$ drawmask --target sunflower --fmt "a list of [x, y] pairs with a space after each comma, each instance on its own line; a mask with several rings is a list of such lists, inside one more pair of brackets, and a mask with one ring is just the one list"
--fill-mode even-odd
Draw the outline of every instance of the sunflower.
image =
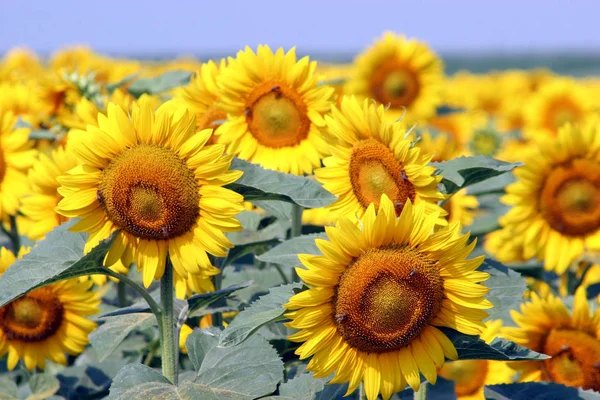
[[475, 196], [468, 195], [466, 189], [463, 189], [453, 194], [446, 202], [443, 207], [448, 213], [447, 218], [450, 223], [454, 222], [458, 222], [465, 227], [470, 225], [473, 223], [477, 209], [479, 206], [479, 202]]
[[[225, 70], [226, 62], [224, 59], [218, 65], [212, 61], [202, 64], [200, 68], [192, 78], [189, 84], [181, 89], [177, 98], [181, 101], [183, 105], [196, 114], [197, 118], [197, 130], [209, 129], [214, 129], [213, 134], [218, 135], [218, 129], [227, 117], [226, 113], [218, 108], [219, 94], [216, 80], [221, 71]], [[216, 143], [214, 135], [208, 143]]]
[[515, 233], [505, 228], [503, 229], [499, 229], [486, 235], [484, 243], [484, 248], [486, 252], [502, 263], [507, 263], [524, 262], [529, 259], [525, 256], [523, 247], [524, 241], [521, 237], [515, 237]]
[[579, 287], [575, 293], [573, 313], [570, 313], [560, 299], [552, 295], [542, 300], [535, 292], [531, 296], [531, 302], [522, 304], [519, 312], [512, 310], [512, 317], [518, 327], [504, 327], [504, 332], [509, 339], [528, 348], [553, 357], [542, 361], [525, 361], [515, 362], [513, 367], [520, 372], [519, 381], [548, 381], [571, 386], [600, 391], [600, 310], [590, 314], [585, 288]]
[[336, 104], [339, 106], [344, 93], [345, 84], [352, 72], [353, 66], [352, 64], [333, 64], [319, 63], [317, 67], [317, 72], [321, 83], [325, 83], [334, 88]]
[[[187, 324], [183, 324], [180, 330], [179, 339], [179, 348], [182, 353], [187, 354], [186, 342], [189, 335], [193, 332], [194, 328], [191, 327]], [[207, 328], [213, 326], [213, 321], [212, 314], [207, 314], [202, 317], [199, 322], [198, 327], [201, 329]], [[222, 318], [232, 318], [239, 313], [235, 311], [233, 312], [226, 312], [222, 313]], [[226, 327], [229, 325], [226, 321], [222, 321], [222, 327]]]
[[553, 289], [547, 282], [543, 280], [530, 277], [525, 277], [527, 288], [523, 294], [523, 298], [527, 300], [531, 299], [533, 293], [534, 293], [543, 299], [547, 297], [553, 293]]
[[524, 132], [527, 138], [543, 141], [556, 136], [560, 128], [567, 123], [580, 124], [589, 118], [594, 104], [593, 100], [584, 87], [572, 80], [564, 78], [557, 78], [541, 86], [537, 92], [531, 96], [524, 112]]
[[317, 226], [322, 226], [335, 224], [337, 220], [336, 212], [332, 211], [329, 207], [325, 207], [321, 208], [305, 209], [302, 214], [302, 223], [305, 224]]
[[[76, 355], [82, 352], [88, 343], [88, 335], [98, 326], [95, 322], [86, 318], [100, 311], [100, 297], [90, 289], [93, 284], [90, 280], [83, 282], [76, 279], [69, 279], [38, 288], [0, 308], [0, 356], [8, 355], [7, 365], [9, 370], [14, 369], [21, 358], [24, 362], [26, 368], [31, 371], [37, 367], [43, 369], [47, 360], [62, 364], [68, 363], [65, 354]], [[17, 258], [4, 247], [0, 251], [0, 275], [4, 272]], [[22, 247], [19, 258], [30, 251]]]
[[[490, 360], [459, 360], [446, 363], [437, 373], [442, 377], [454, 381], [455, 385], [455, 392], [459, 400], [485, 400], [484, 391], [484, 386], [500, 384], [511, 383], [515, 372], [506, 362]], [[498, 337], [502, 324], [502, 320], [486, 321], [486, 329], [479, 337], [487, 343], [491, 343], [494, 338]]]
[[12, 49], [5, 53], [4, 57], [0, 61], [0, 81], [23, 82], [30, 80], [35, 79], [38, 74], [42, 73], [43, 67], [39, 57], [32, 51], [30, 49], [17, 47]]
[[473, 135], [473, 131], [484, 127], [486, 123], [486, 117], [480, 113], [453, 112], [449, 114], [437, 116], [426, 122], [426, 126], [440, 134], [448, 134], [450, 142], [454, 143], [457, 152], [464, 156], [468, 151], [468, 147]]
[[339, 198], [330, 206], [331, 210], [344, 216], [361, 218], [367, 207], [373, 202], [377, 207], [381, 196], [384, 192], [396, 205], [398, 215], [409, 198], [414, 204], [425, 203], [428, 212], [439, 211], [441, 216], [446, 214], [436, 203], [445, 198], [436, 188], [442, 177], [433, 175], [435, 168], [427, 165], [433, 155], [425, 155], [406, 135], [405, 126], [399, 122], [389, 123], [384, 118], [384, 105], [375, 106], [370, 100], [364, 100], [361, 105], [354, 96], [345, 96], [342, 100], [340, 108], [332, 107], [331, 115], [326, 117], [327, 133], [334, 144], [331, 151], [333, 155], [324, 160], [325, 167], [316, 170], [315, 175], [325, 188]]
[[186, 110], [173, 112], [173, 107], [167, 102], [154, 113], [149, 100], [145, 98], [133, 104], [131, 118], [121, 106], [109, 103], [107, 115], [98, 114], [99, 127], [88, 125], [86, 134], [79, 134], [70, 142], [83, 163], [57, 179], [62, 185], [57, 191], [64, 197], [55, 210], [68, 218], [82, 218], [72, 229], [91, 233], [85, 247], [86, 253], [114, 232], [119, 231], [106, 257], [105, 264], [110, 266], [120, 261], [127, 267], [134, 261], [143, 272], [143, 282], [146, 287], [163, 275], [167, 252], [179, 279], [187, 279], [188, 273], [206, 278], [220, 272], [210, 262], [207, 252], [219, 257], [226, 256], [226, 248], [233, 247], [223, 232], [240, 230], [241, 226], [234, 216], [242, 210], [242, 196], [222, 187], [238, 179], [243, 172], [229, 170], [232, 156], [223, 156], [224, 145], [205, 146], [213, 131], [205, 130], [196, 133], [195, 117]]
[[320, 130], [324, 123], [323, 116], [329, 111], [333, 98], [334, 89], [326, 85], [320, 85], [315, 74], [316, 62], [310, 62], [306, 56], [297, 62], [294, 48], [286, 53], [281, 48], [274, 54], [268, 46], [259, 46], [256, 54], [248, 47], [243, 51], [238, 52], [236, 59], [231, 59], [228, 66], [217, 78], [221, 99], [219, 106], [227, 115], [227, 121], [219, 129], [219, 143], [225, 144], [228, 153], [261, 165], [266, 168], [299, 175], [305, 173], [311, 173], [314, 168], [320, 166], [321, 159], [328, 151], [327, 144], [320, 134]]
[[300, 330], [288, 338], [294, 342], [305, 342], [295, 351], [302, 359], [312, 356], [307, 368], [320, 378], [337, 372], [331, 383], [349, 382], [348, 393], [352, 393], [363, 380], [368, 400], [374, 400], [380, 392], [385, 400], [394, 393], [404, 389], [407, 382], [416, 391], [420, 387], [420, 372], [433, 384], [437, 378], [436, 367], [443, 367], [445, 357], [456, 361], [457, 353], [453, 343], [435, 326], [448, 327], [470, 335], [478, 335], [485, 327], [482, 321], [488, 314], [483, 310], [493, 305], [483, 297], [489, 289], [479, 283], [488, 279], [489, 273], [475, 271], [484, 258], [466, 259], [475, 246], [475, 241], [468, 245], [469, 235], [460, 235], [460, 225], [455, 223], [432, 232], [439, 216], [435, 213], [427, 216], [424, 204], [413, 206], [409, 199], [397, 219], [395, 204], [383, 194], [377, 215], [373, 203], [366, 212], [360, 228], [347, 218], [341, 218], [335, 227], [324, 227], [330, 241], [316, 239], [316, 245], [325, 255], [299, 255], [306, 269], [296, 268], [297, 273], [310, 288], [293, 296], [285, 306], [290, 311], [285, 315], [292, 320], [286, 326]]
[[431, 161], [437, 162], [449, 160], [460, 156], [463, 152], [458, 148], [460, 147], [449, 134], [442, 132], [431, 132], [427, 130], [419, 131], [419, 139], [415, 145], [420, 148], [423, 153], [433, 155]]
[[529, 154], [525, 161], [525, 165], [516, 169], [514, 173], [518, 180], [506, 188], [506, 194], [500, 201], [513, 207], [500, 219], [500, 223], [515, 237], [521, 238], [525, 260], [536, 256], [544, 260], [545, 268], [561, 274], [587, 251], [600, 250], [600, 125], [596, 122], [591, 122], [582, 127], [575, 127], [569, 124], [560, 129], [557, 137], [551, 140], [541, 141], [537, 144], [537, 151]]
[[28, 168], [35, 162], [36, 154], [36, 150], [32, 149], [31, 143], [28, 140], [30, 130], [26, 128], [14, 128], [17, 122], [17, 118], [13, 112], [0, 110], [0, 218], [5, 219], [7, 215], [16, 216], [19, 206], [20, 198], [29, 190], [26, 173]]
[[442, 104], [441, 90], [444, 78], [443, 65], [441, 60], [426, 44], [415, 39], [410, 39], [387, 32], [370, 47], [355, 58], [355, 68], [349, 79], [345, 88], [345, 93], [354, 94], [363, 98], [371, 98], [384, 105], [389, 106], [390, 112], [387, 116], [392, 121], [399, 120], [406, 112], [411, 120], [428, 119], [436, 114], [437, 107]]
[[49, 108], [46, 103], [36, 95], [35, 85], [31, 83], [4, 82], [0, 84], [0, 110], [9, 111], [14, 114], [32, 127], [39, 128], [48, 124], [49, 112]]

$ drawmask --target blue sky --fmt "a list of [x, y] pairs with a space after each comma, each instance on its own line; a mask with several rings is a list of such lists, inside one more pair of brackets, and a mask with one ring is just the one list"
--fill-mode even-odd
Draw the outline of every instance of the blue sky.
[[488, 52], [546, 52], [560, 50], [600, 50], [600, 36], [596, 29], [600, 6], [597, 0], [556, 1], [526, 0], [479, 1], [475, 0], [386, 1], [374, 0], [352, 1], [298, 0], [204, 1], [200, 0], [166, 1], [100, 0], [74, 1], [4, 0], [0, 8], [0, 53], [15, 45], [24, 45], [44, 54], [67, 44], [88, 44], [98, 51], [119, 54], [158, 55], [166, 52], [173, 54], [231, 53], [246, 45], [254, 47], [260, 43], [288, 47], [296, 45], [300, 52], [352, 52], [362, 49], [386, 29], [425, 39], [438, 51], [467, 53]]

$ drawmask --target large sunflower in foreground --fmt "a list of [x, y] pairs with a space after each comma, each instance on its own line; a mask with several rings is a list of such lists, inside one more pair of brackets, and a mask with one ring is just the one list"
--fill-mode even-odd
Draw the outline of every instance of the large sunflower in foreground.
[[[459, 400], [485, 400], [484, 391], [484, 386], [500, 384], [511, 383], [513, 376], [517, 373], [505, 361], [485, 360], [460, 360], [446, 363], [437, 373], [444, 378], [453, 380], [455, 384], [455, 392]], [[486, 329], [479, 337], [487, 343], [491, 343], [499, 335], [502, 324], [502, 320], [486, 321]]]
[[512, 311], [512, 316], [518, 327], [509, 327], [503, 329], [508, 338], [525, 347], [553, 357], [542, 361], [525, 361], [515, 362], [512, 366], [520, 372], [519, 381], [549, 381], [571, 386], [600, 391], [600, 311], [590, 313], [585, 288], [581, 287], [576, 291], [572, 315], [567, 309], [560, 299], [550, 294], [543, 300], [537, 294], [532, 293], [530, 302], [521, 305], [521, 312]]
[[527, 105], [524, 109], [524, 132], [527, 138], [544, 141], [556, 136], [560, 128], [567, 123], [574, 124], [580, 124], [590, 117], [594, 106], [594, 100], [590, 93], [580, 84], [565, 78], [559, 78], [551, 81], [541, 86], [538, 91], [529, 98]]
[[20, 198], [29, 190], [27, 178], [26, 174], [29, 167], [35, 162], [37, 151], [33, 149], [31, 143], [28, 141], [30, 130], [25, 128], [15, 128], [17, 121], [16, 115], [9, 111], [4, 111], [0, 108], [0, 218], [5, 219], [7, 215], [16, 216], [19, 206]]
[[[8, 353], [7, 366], [9, 370], [14, 369], [21, 358], [29, 371], [37, 367], [43, 369], [47, 360], [62, 364], [68, 363], [65, 354], [76, 355], [82, 352], [88, 343], [88, 336], [98, 325], [87, 317], [99, 312], [100, 297], [89, 288], [94, 284], [90, 281], [81, 281], [77, 279], [69, 279], [36, 289], [0, 308], [0, 357]], [[0, 251], [0, 276], [16, 259], [15, 255], [3, 247]], [[29, 251], [25, 249], [21, 250], [19, 258]]]
[[143, 281], [146, 288], [154, 280], [163, 276], [167, 251], [177, 275], [184, 279], [190, 274], [208, 277], [220, 272], [211, 263], [207, 253], [222, 257], [231, 244], [223, 232], [240, 230], [241, 226], [234, 216], [242, 210], [242, 196], [221, 186], [237, 181], [242, 172], [229, 170], [232, 156], [223, 156], [224, 145], [204, 146], [212, 134], [211, 130], [196, 131], [195, 117], [186, 110], [177, 111], [167, 102], [154, 113], [149, 100], [142, 99], [139, 103], [133, 103], [131, 119], [124, 109], [112, 103], [108, 104], [108, 114], [98, 114], [99, 127], [88, 125], [87, 134], [77, 135], [70, 143], [83, 163], [58, 179], [62, 186], [58, 190], [63, 197], [55, 210], [68, 218], [82, 218], [72, 229], [91, 233], [84, 250], [90, 250], [114, 231], [119, 231], [106, 257], [105, 264], [110, 266], [120, 261], [127, 267], [134, 261], [143, 271]]
[[443, 65], [441, 59], [424, 43], [388, 32], [364, 52], [357, 56], [355, 63], [355, 68], [345, 88], [345, 93], [358, 95], [364, 98], [371, 98], [384, 105], [389, 106], [390, 112], [387, 116], [392, 120], [396, 120], [406, 113], [411, 120], [418, 120], [430, 118], [436, 114], [436, 108], [442, 104], [441, 90], [444, 78]]
[[522, 167], [518, 167], [514, 173], [518, 180], [506, 188], [506, 194], [501, 200], [512, 207], [500, 221], [511, 236], [522, 239], [525, 260], [536, 256], [544, 261], [545, 268], [561, 274], [575, 261], [587, 251], [600, 251], [600, 126], [597, 121], [589, 123], [582, 127], [577, 127], [567, 124], [559, 132], [556, 139], [541, 141], [537, 144], [537, 151], [528, 154]]
[[317, 377], [325, 377], [337, 372], [331, 383], [349, 382], [348, 393], [352, 393], [363, 380], [368, 400], [374, 400], [380, 392], [385, 400], [394, 393], [404, 389], [407, 383], [417, 391], [420, 385], [420, 372], [433, 384], [437, 378], [436, 367], [442, 367], [445, 359], [457, 360], [457, 353], [453, 344], [437, 327], [449, 327], [466, 334], [477, 335], [486, 327], [481, 320], [488, 315], [484, 310], [493, 305], [483, 297], [489, 289], [479, 283], [489, 278], [488, 273], [476, 271], [484, 258], [465, 259], [475, 246], [475, 241], [468, 245], [469, 235], [460, 235], [460, 224], [451, 224], [432, 233], [438, 218], [437, 214], [427, 215], [423, 204], [413, 206], [409, 199], [398, 219], [394, 203], [385, 194], [381, 199], [377, 215], [374, 205], [369, 206], [362, 221], [362, 230], [349, 219], [341, 218], [336, 227], [325, 227], [329, 241], [317, 239], [316, 243], [323, 255], [299, 255], [306, 269], [296, 268], [297, 273], [310, 289], [293, 296], [285, 306], [290, 311], [285, 315], [292, 320], [287, 325], [300, 331], [290, 336], [290, 340], [303, 343], [295, 352], [303, 359], [313, 356], [307, 367]]
[[405, 125], [399, 122], [390, 123], [384, 119], [384, 105], [374, 105], [370, 100], [364, 100], [361, 105], [354, 96], [342, 98], [341, 107], [333, 107], [330, 115], [326, 117], [328, 139], [334, 144], [330, 147], [332, 155], [324, 160], [325, 167], [316, 170], [315, 175], [325, 188], [339, 197], [329, 208], [340, 215], [360, 218], [371, 203], [378, 205], [382, 194], [386, 194], [394, 202], [398, 214], [409, 199], [413, 204], [425, 203], [427, 212], [440, 211], [441, 216], [446, 214], [436, 203], [445, 197], [436, 188], [442, 177], [433, 175], [435, 168], [427, 165], [433, 155], [424, 154], [419, 147], [413, 146], [413, 141], [406, 137]]
[[228, 153], [261, 165], [266, 168], [299, 175], [305, 173], [311, 173], [314, 168], [320, 165], [321, 159], [328, 151], [328, 145], [321, 136], [320, 130], [324, 123], [323, 116], [329, 111], [333, 98], [334, 89], [326, 85], [320, 85], [315, 74], [316, 62], [309, 62], [308, 56], [296, 61], [295, 48], [286, 53], [280, 48], [274, 54], [268, 46], [259, 46], [256, 54], [248, 46], [245, 51], [238, 52], [236, 59], [230, 59], [228, 67], [223, 70], [217, 79], [220, 90], [221, 101], [219, 106], [227, 115], [227, 121], [219, 129], [219, 143], [225, 144]]

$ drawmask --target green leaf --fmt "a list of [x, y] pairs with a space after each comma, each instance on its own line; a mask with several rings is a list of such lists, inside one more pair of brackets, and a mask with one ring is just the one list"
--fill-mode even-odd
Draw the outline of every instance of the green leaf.
[[468, 190], [468, 195], [478, 196], [478, 197], [491, 194], [504, 194], [507, 186], [515, 182], [515, 178], [513, 173], [512, 172], [507, 172], [486, 180], [482, 182], [471, 185]]
[[252, 203], [256, 206], [261, 208], [265, 210], [269, 213], [277, 218], [288, 221], [292, 219], [293, 204], [283, 201], [256, 200], [253, 200]]
[[465, 156], [442, 162], [432, 162], [431, 165], [437, 168], [436, 175], [443, 176], [442, 184], [447, 194], [453, 194], [461, 189], [497, 176], [507, 172], [522, 164], [518, 163], [510, 163], [502, 161], [489, 157], [482, 156], [466, 157]]
[[312, 373], [305, 373], [294, 377], [281, 385], [279, 386], [279, 396], [271, 396], [264, 399], [267, 400], [314, 400], [319, 392], [321, 392], [325, 387], [324, 380], [320, 379], [314, 378]]
[[18, 387], [14, 380], [7, 376], [0, 376], [0, 400], [18, 400]]
[[183, 86], [189, 83], [192, 73], [185, 71], [178, 70], [176, 71], [168, 71], [156, 77], [148, 78], [142, 78], [135, 81], [128, 88], [129, 93], [136, 97], [140, 97], [143, 93], [152, 94], [159, 94], [177, 87]]
[[195, 295], [187, 299], [188, 305], [188, 311], [189, 315], [193, 316], [193, 313], [217, 301], [222, 298], [226, 297], [233, 293], [237, 291], [245, 288], [249, 286], [254, 282], [251, 281], [248, 281], [236, 284], [213, 292]]
[[598, 400], [600, 399], [599, 393], [566, 386], [559, 384], [547, 382], [529, 382], [525, 383], [520, 383], [489, 385], [484, 388], [485, 398], [491, 400], [550, 400], [554, 399], [559, 400], [567, 399]]
[[[421, 382], [422, 387], [426, 384], [426, 399], [445, 400], [456, 400], [457, 398], [455, 391], [455, 381], [447, 380], [439, 376], [435, 385], [425, 381]], [[414, 392], [409, 386], [398, 394], [398, 400], [410, 400], [420, 398], [416, 397]]]
[[496, 338], [489, 344], [486, 343], [477, 336], [467, 335], [446, 327], [438, 327], [453, 343], [458, 353], [459, 359], [509, 360], [515, 361], [528, 360], [543, 360], [550, 357], [536, 352], [519, 345], [511, 341], [501, 338]]
[[490, 320], [501, 319], [507, 322], [511, 320], [510, 311], [514, 309], [518, 309], [519, 304], [523, 301], [523, 295], [526, 288], [526, 283], [519, 273], [512, 270], [499, 262], [489, 258], [486, 258], [478, 270], [489, 273], [491, 275], [489, 279], [483, 283], [491, 290], [486, 297], [494, 304], [493, 308], [486, 310]]
[[48, 374], [39, 373], [32, 376], [29, 380], [28, 384], [31, 390], [32, 394], [28, 396], [26, 400], [43, 400], [48, 398], [55, 394], [60, 388], [60, 384], [58, 380], [55, 376]]
[[222, 285], [228, 286], [251, 280], [253, 281], [252, 285], [238, 291], [235, 296], [247, 303], [256, 297], [257, 294], [267, 294], [270, 288], [286, 283], [273, 266], [269, 265], [264, 268], [259, 268], [254, 265], [238, 265], [226, 266], [223, 271], [223, 278]]
[[312, 254], [319, 255], [321, 253], [315, 243], [315, 239], [327, 239], [327, 235], [323, 233], [298, 236], [286, 241], [266, 252], [256, 257], [260, 261], [293, 267], [302, 265], [298, 257], [298, 254]]
[[237, 214], [236, 218], [242, 226], [244, 230], [253, 231], [257, 230], [261, 220], [261, 215], [257, 212], [245, 210]]
[[115, 90], [120, 88], [126, 84], [134, 80], [138, 75], [138, 73], [137, 72], [126, 76], [122, 79], [116, 82], [107, 84], [106, 89], [109, 94], [112, 94]]
[[[176, 387], [169, 382], [162, 374], [142, 364], [129, 364], [122, 368], [114, 378], [110, 390], [110, 394], [108, 399], [120, 399], [127, 400], [156, 398], [151, 396], [160, 393], [167, 394], [173, 391], [176, 391]], [[167, 399], [171, 397], [163, 397]]]
[[186, 343], [189, 355], [197, 372], [197, 378], [193, 381], [192, 386], [200, 396], [199, 398], [209, 400], [231, 399], [244, 400], [250, 400], [270, 394], [276, 389], [277, 385], [283, 378], [283, 364], [274, 348], [263, 338], [257, 335], [234, 347], [222, 348], [217, 346], [219, 339], [219, 330], [214, 328], [205, 330], [195, 330], [188, 338]]
[[32, 248], [30, 253], [17, 260], [13, 264], [2, 276], [0, 280], [0, 307], [36, 288], [58, 281], [82, 275], [101, 274], [106, 271], [102, 266], [105, 255], [111, 245], [113, 237], [106, 239], [84, 256], [83, 251], [87, 236], [81, 233], [71, 232], [67, 229], [77, 221], [69, 221], [49, 232], [44, 240], [39, 241], [36, 246]]
[[267, 242], [274, 239], [278, 241], [284, 240], [291, 225], [289, 221], [275, 220], [274, 222], [259, 230], [252, 230], [254, 231], [245, 230], [237, 232], [232, 232], [227, 235], [230, 240], [235, 246], [244, 245], [252, 245], [259, 242]]
[[272, 288], [269, 294], [262, 296], [237, 315], [220, 336], [219, 347], [231, 347], [243, 342], [261, 327], [266, 324], [283, 319], [285, 310], [282, 305], [289, 301], [289, 298], [295, 294], [295, 289], [300, 289], [303, 285], [299, 283], [294, 283]]
[[152, 326], [157, 324], [156, 318], [153, 314], [143, 313], [137, 313], [133, 314], [121, 315], [101, 318], [99, 321], [103, 321], [103, 324], [101, 325], [89, 335], [89, 339], [92, 346], [95, 350], [99, 361], [105, 360], [119, 345], [129, 334], [135, 330], [144, 330]]
[[333, 202], [337, 198], [326, 190], [317, 182], [306, 177], [292, 175], [270, 170], [266, 170], [259, 166], [236, 158], [234, 158], [231, 164], [231, 169], [244, 171], [244, 175], [234, 183], [227, 187], [243, 195], [247, 201], [260, 200], [278, 200], [297, 204], [306, 208], [318, 208], [326, 206]]
[[49, 130], [46, 130], [40, 129], [38, 130], [32, 130], [29, 135], [29, 140], [48, 140], [52, 141], [56, 140], [59, 136], [55, 133]]

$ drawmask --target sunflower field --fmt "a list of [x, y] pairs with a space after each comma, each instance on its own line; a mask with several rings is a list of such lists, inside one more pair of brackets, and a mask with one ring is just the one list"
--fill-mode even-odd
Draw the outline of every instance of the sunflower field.
[[323, 63], [297, 56], [295, 48], [248, 47], [227, 58], [201, 61], [192, 58], [154, 61], [107, 57], [82, 46], [59, 50], [46, 59], [20, 47], [11, 50], [0, 60], [0, 399], [188, 399], [192, 400], [467, 399], [600, 399], [600, 80], [562, 76], [545, 69], [445, 73], [443, 60], [422, 40], [385, 32], [347, 64]]

